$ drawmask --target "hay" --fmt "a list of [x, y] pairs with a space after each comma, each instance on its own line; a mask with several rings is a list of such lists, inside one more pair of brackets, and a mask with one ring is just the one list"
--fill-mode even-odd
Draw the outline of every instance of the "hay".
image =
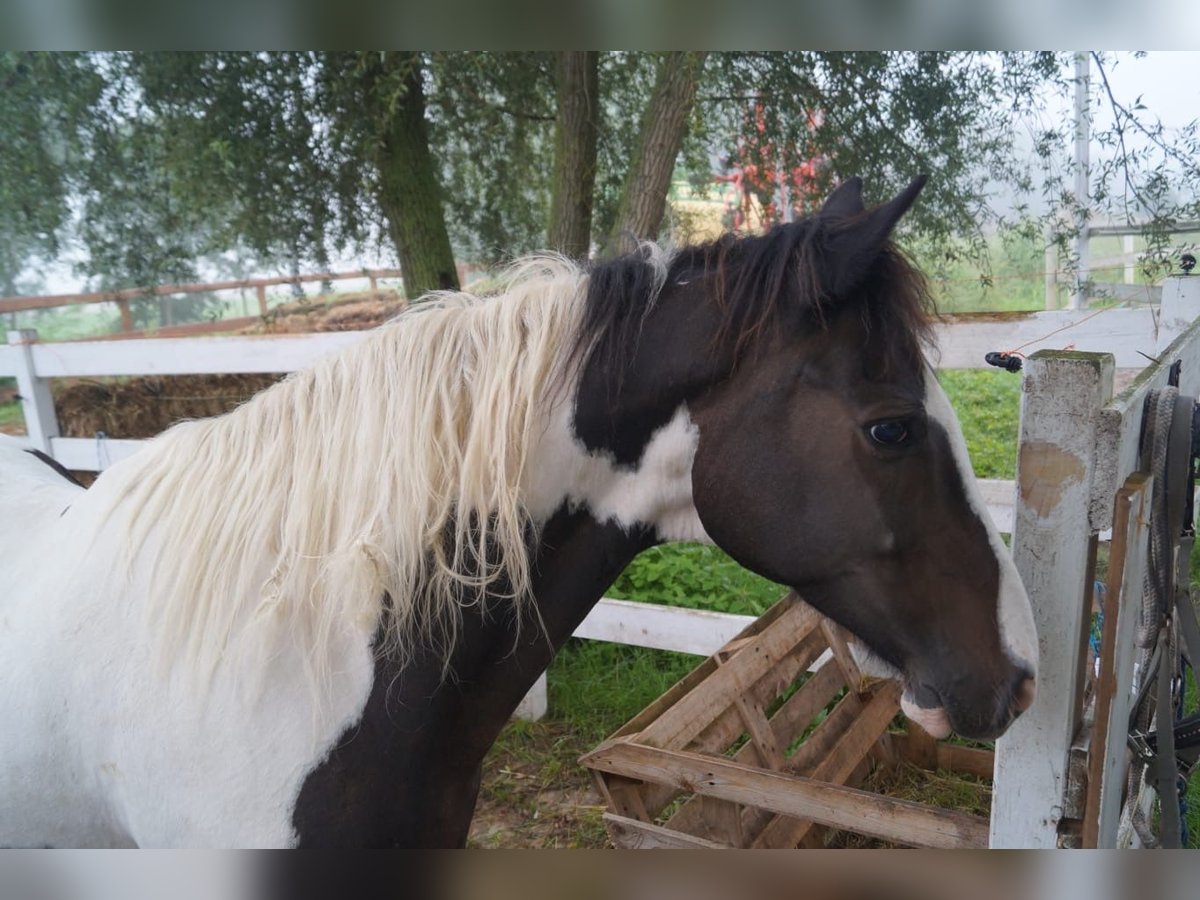
[[55, 403], [61, 433], [65, 436], [91, 438], [102, 432], [110, 438], [150, 438], [183, 419], [210, 417], [230, 411], [257, 393], [282, 378], [282, 374], [248, 374], [244, 375], [152, 376], [118, 380], [75, 380], [54, 385]]
[[[967, 774], [942, 770], [930, 771], [902, 761], [894, 766], [876, 767], [867, 777], [860, 788], [891, 798], [915, 802], [986, 818], [990, 815], [992, 796], [991, 779], [983, 779]], [[872, 837], [828, 828], [821, 833], [824, 846], [831, 849], [893, 849], [901, 846]]]
[[405, 308], [406, 303], [395, 291], [379, 290], [343, 295], [331, 300], [300, 301], [275, 307], [263, 322], [241, 329], [238, 334], [272, 334], [367, 330], [387, 321]]
[[[60, 431], [64, 436], [92, 438], [101, 432], [111, 438], [150, 438], [181, 420], [209, 417], [226, 413], [282, 378], [282, 374], [159, 376], [86, 380], [68, 379], [53, 384]], [[407, 304], [392, 290], [378, 290], [339, 296], [329, 300], [319, 298], [286, 304], [275, 308], [262, 322], [240, 330], [239, 334], [276, 334], [368, 330], [397, 315]]]

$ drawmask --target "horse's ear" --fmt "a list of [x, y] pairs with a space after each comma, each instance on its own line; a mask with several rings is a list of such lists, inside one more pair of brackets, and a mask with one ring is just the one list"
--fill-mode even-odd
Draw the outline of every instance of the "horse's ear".
[[[927, 175], [919, 175], [902, 192], [890, 201], [831, 228], [826, 246], [825, 264], [821, 279], [827, 295], [835, 297], [845, 294], [859, 285], [881, 251], [895, 225], [911, 206], [927, 181]], [[840, 194], [843, 188], [839, 188], [826, 203], [826, 207]]]
[[864, 211], [862, 192], [863, 183], [861, 177], [855, 176], [838, 185], [825, 201], [817, 215], [830, 218], [839, 217], [844, 218], [856, 215]]

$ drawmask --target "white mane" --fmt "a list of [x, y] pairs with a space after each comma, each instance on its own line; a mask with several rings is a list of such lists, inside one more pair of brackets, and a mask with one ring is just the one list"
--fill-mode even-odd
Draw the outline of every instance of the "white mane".
[[580, 268], [560, 257], [538, 256], [514, 265], [504, 295], [486, 300], [466, 293], [439, 293], [379, 328], [363, 341], [283, 380], [225, 416], [178, 425], [158, 437], [119, 494], [132, 508], [128, 563], [146, 542], [163, 549], [151, 565], [150, 597], [165, 660], [183, 658], [211, 672], [236, 636], [268, 655], [284, 639], [303, 649], [318, 680], [325, 674], [330, 639], [348, 624], [371, 631], [381, 622], [381, 597], [391, 596], [385, 647], [404, 656], [421, 642], [449, 657], [465, 605], [477, 602], [484, 588], [502, 589], [517, 604], [529, 596], [529, 519], [519, 487], [552, 390], [580, 318], [588, 278]]

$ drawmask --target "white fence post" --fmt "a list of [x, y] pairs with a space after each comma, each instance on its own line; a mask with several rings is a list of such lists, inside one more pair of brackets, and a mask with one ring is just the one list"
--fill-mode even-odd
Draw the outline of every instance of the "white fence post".
[[18, 392], [22, 400], [22, 408], [29, 442], [36, 448], [47, 454], [51, 454], [51, 439], [59, 436], [58, 423], [48, 379], [38, 377], [34, 364], [32, 345], [38, 341], [36, 329], [21, 329], [6, 332], [8, 343], [19, 349], [17, 378]]
[[544, 671], [538, 678], [522, 700], [513, 714], [515, 718], [527, 721], [538, 721], [544, 717], [548, 709], [548, 695], [547, 676]]
[[1115, 363], [1111, 354], [1041, 351], [1028, 358], [1022, 392], [1016, 503], [1012, 555], [1030, 598], [1039, 637], [1038, 691], [1035, 703], [997, 743], [990, 844], [993, 848], [1056, 848], [1068, 772], [1068, 756], [1079, 713], [1076, 702], [1081, 674], [1079, 662], [1085, 617], [1091, 608], [1090, 555], [1095, 535], [1089, 521], [1093, 474], [1096, 469], [1096, 429], [1100, 410], [1111, 396]]
[[1163, 280], [1159, 329], [1156, 348], [1156, 353], [1161, 353], [1200, 316], [1200, 276], [1183, 275], [1181, 276], [1169, 276]]

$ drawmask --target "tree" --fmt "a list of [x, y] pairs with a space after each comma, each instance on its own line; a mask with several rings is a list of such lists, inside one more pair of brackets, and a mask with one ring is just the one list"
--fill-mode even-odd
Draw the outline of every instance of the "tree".
[[[351, 58], [350, 72], [337, 71], [333, 62], [327, 75], [330, 85], [349, 84], [357, 88], [366, 114], [364, 118], [377, 177], [377, 200], [399, 255], [406, 291], [411, 298], [432, 289], [451, 290], [460, 286], [445, 222], [439, 178], [430, 151], [426, 126], [422, 63], [419, 53], [361, 53]], [[355, 121], [349, 114], [343, 120]]]
[[[366, 244], [375, 234], [388, 233], [406, 270], [406, 289], [413, 294], [458, 283], [445, 228], [437, 170], [429, 153], [424, 125], [423, 60], [421, 54], [171, 53], [5, 54], [0, 75], [17, 86], [0, 105], [0, 122], [14, 141], [18, 172], [0, 171], [0, 216], [22, 209], [17, 190], [27, 190], [31, 214], [3, 229], [53, 253], [63, 235], [75, 231], [89, 253], [81, 271], [127, 287], [189, 277], [199, 257], [243, 248], [263, 263], [289, 267], [298, 258], [323, 266], [332, 252]], [[38, 140], [50, 118], [56, 127], [52, 154]]]
[[[548, 245], [580, 257], [594, 244], [612, 253], [621, 234], [661, 238], [672, 180], [685, 175], [700, 192], [709, 189], [719, 159], [759, 175], [757, 190], [782, 213], [778, 176], [809, 166], [804, 178], [788, 180], [788, 203], [800, 214], [841, 179], [860, 174], [882, 196], [922, 170], [934, 176], [906, 226], [943, 256], [984, 254], [984, 227], [1018, 221], [1041, 232], [1027, 207], [1004, 219], [989, 204], [997, 185], [1028, 198], [1042, 189], [1052, 211], [1070, 202], [1058, 173], [1045, 174], [1045, 162], [1065, 156], [1069, 129], [1038, 124], [1030, 152], [1018, 153], [1014, 135], [1054, 92], [1066, 91], [1063, 53], [892, 52], [550, 53], [524, 52], [141, 53], [7, 54], [0, 56], [0, 124], [7, 148], [0, 160], [0, 281], [33, 255], [54, 256], [64, 239], [77, 238], [90, 253], [84, 272], [124, 286], [179, 277], [206, 255], [233, 252], [288, 271], [296, 264], [322, 266], [334, 252], [391, 245], [406, 271], [409, 294], [456, 284], [453, 257], [489, 264]], [[1115, 124], [1094, 137], [1111, 143], [1117, 163], [1097, 168], [1093, 195], [1098, 203], [1118, 203], [1161, 224], [1196, 206], [1196, 129], [1166, 136], [1137, 104], [1111, 97]]]
[[0, 295], [16, 293], [18, 276], [26, 261], [33, 257], [54, 258], [61, 248], [61, 227], [70, 212], [66, 176], [78, 157], [70, 125], [80, 109], [98, 103], [103, 81], [76, 57], [5, 52], [0, 53], [0, 125], [3, 129], [5, 148], [0, 155]]
[[706, 54], [702, 52], [675, 52], [665, 53], [659, 63], [655, 87], [643, 114], [636, 152], [630, 163], [614, 226], [605, 244], [605, 253], [612, 254], [630, 249], [622, 237], [630, 234], [634, 239], [656, 238], [664, 215], [667, 194], [677, 157], [682, 146]]
[[571, 257], [586, 258], [590, 251], [597, 158], [597, 144], [600, 110], [598, 51], [559, 51], [556, 68], [556, 99], [555, 144], [551, 207], [548, 228], [548, 246]]

